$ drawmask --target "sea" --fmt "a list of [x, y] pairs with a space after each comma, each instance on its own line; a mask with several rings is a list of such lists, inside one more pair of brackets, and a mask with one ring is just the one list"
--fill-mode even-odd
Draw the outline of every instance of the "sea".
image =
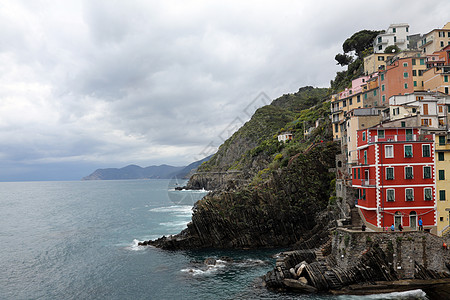
[[[302, 295], [269, 291], [262, 284], [261, 276], [273, 268], [276, 254], [283, 249], [259, 250], [213, 250], [167, 251], [151, 247], [138, 246], [138, 242], [178, 233], [185, 228], [191, 218], [193, 204], [205, 195], [208, 191], [178, 191], [174, 188], [185, 183], [177, 180], [127, 180], [121, 181], [10, 182], [0, 182], [0, 299], [284, 299], [427, 299], [426, 294], [420, 290], [403, 293], [361, 296]], [[205, 259], [216, 259], [216, 265], [207, 265]], [[222, 259], [228, 256], [232, 261]]]

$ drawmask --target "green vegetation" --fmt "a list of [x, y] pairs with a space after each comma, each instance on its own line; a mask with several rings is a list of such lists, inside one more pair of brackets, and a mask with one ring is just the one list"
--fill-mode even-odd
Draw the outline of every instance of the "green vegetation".
[[[361, 31], [355, 33], [343, 43], [343, 48], [344, 54], [336, 54], [335, 59], [340, 66], [347, 66], [347, 70], [339, 72], [337, 72], [335, 79], [330, 82], [331, 89], [334, 94], [351, 86], [351, 81], [363, 75], [363, 61], [364, 57], [373, 53], [372, 43], [376, 36], [384, 31], [361, 30]], [[350, 53], [353, 53], [357, 56], [355, 57]]]

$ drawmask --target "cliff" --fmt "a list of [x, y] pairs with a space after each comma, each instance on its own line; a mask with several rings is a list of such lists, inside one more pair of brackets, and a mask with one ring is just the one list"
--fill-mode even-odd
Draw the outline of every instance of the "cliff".
[[192, 221], [184, 231], [177, 235], [147, 242], [152, 245], [166, 249], [184, 249], [209, 247], [220, 248], [249, 248], [287, 246], [292, 245], [310, 236], [310, 232], [316, 225], [325, 226], [326, 222], [319, 225], [316, 215], [326, 209], [332, 187], [330, 183], [334, 174], [327, 171], [334, 165], [334, 157], [338, 147], [331, 142], [317, 144], [307, 151], [300, 153], [293, 157], [285, 168], [271, 171], [266, 175], [271, 178], [260, 183], [254, 184], [231, 191], [223, 191], [211, 193], [195, 204]]

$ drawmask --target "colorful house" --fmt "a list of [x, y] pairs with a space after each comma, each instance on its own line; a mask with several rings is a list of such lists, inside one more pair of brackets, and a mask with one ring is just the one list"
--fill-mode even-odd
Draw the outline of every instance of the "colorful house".
[[352, 185], [357, 191], [357, 202], [356, 206], [359, 210], [360, 216], [368, 228], [379, 231], [394, 224], [397, 229], [400, 223], [405, 230], [417, 230], [419, 217], [423, 220], [424, 229], [436, 233], [436, 174], [434, 156], [434, 136], [421, 134], [419, 128], [393, 127], [383, 127], [379, 126], [361, 130], [357, 134], [357, 142], [358, 162], [352, 169]]

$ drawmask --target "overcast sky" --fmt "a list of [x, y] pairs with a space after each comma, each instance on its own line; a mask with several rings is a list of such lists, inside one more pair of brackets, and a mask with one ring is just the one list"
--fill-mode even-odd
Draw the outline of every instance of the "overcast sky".
[[385, 29], [392, 23], [410, 23], [410, 33], [426, 33], [449, 22], [450, 1], [375, 1], [251, 1], [133, 1], [102, 1], [0, 0], [0, 181], [31, 180], [77, 180], [98, 168], [121, 167], [132, 164], [143, 166], [166, 164], [181, 166], [202, 158], [203, 154], [209, 154], [260, 106], [267, 102], [266, 95], [273, 99], [307, 85], [326, 87], [339, 69], [333, 57], [342, 49], [343, 41], [357, 31], [364, 29], [378, 30]]

